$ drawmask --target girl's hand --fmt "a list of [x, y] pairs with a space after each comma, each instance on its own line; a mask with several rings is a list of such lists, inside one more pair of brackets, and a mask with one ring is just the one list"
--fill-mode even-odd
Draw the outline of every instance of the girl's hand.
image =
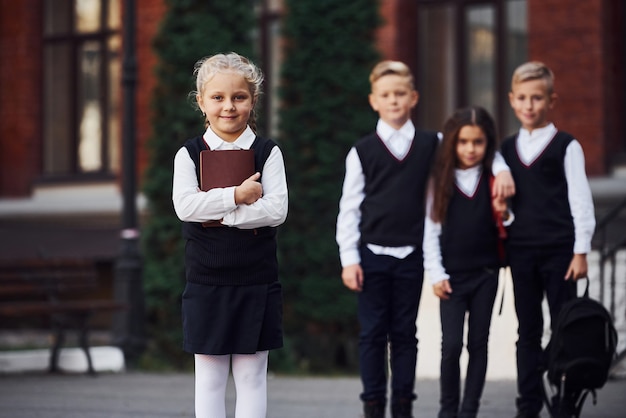
[[355, 264], [353, 265], [347, 266], [342, 269], [342, 279], [345, 286], [354, 291], [358, 292], [362, 291], [363, 285], [363, 272], [360, 264]]
[[512, 176], [510, 172], [505, 170], [500, 172], [495, 176], [495, 180], [493, 185], [492, 196], [497, 198], [504, 199], [511, 197], [515, 194], [515, 184]]
[[570, 264], [567, 272], [565, 276], [565, 280], [573, 280], [575, 281], [579, 279], [587, 276], [588, 267], [587, 264], [586, 254], [574, 254], [574, 255]]
[[235, 202], [237, 205], [241, 204], [245, 204], [249, 205], [255, 202], [262, 197], [263, 191], [261, 183], [257, 181], [260, 177], [260, 173], [257, 172], [244, 181], [240, 185], [235, 188]]
[[449, 280], [446, 279], [441, 281], [434, 284], [433, 287], [434, 294], [438, 297], [443, 300], [448, 300], [450, 296], [449, 296], [452, 291], [452, 289], [450, 285]]
[[507, 208], [507, 204], [506, 200], [502, 198], [494, 197], [492, 200], [492, 204], [494, 211], [499, 212], [497, 213], [503, 214], [506, 212]]

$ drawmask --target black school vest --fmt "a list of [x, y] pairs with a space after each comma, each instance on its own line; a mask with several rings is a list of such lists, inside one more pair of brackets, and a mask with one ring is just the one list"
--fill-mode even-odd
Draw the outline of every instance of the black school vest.
[[425, 197], [427, 181], [438, 142], [437, 133], [425, 131], [416, 131], [415, 137], [407, 155], [400, 161], [393, 156], [382, 141], [375, 133], [362, 138], [355, 145], [362, 166], [365, 179], [365, 196], [361, 206], [361, 220], [360, 227], [362, 243], [393, 247], [412, 245], [417, 247], [421, 251], [425, 210]]
[[473, 196], [468, 196], [455, 186], [447, 209], [445, 222], [442, 223], [442, 232], [440, 238], [440, 243], [443, 265], [448, 273], [466, 272], [486, 268], [498, 268], [499, 264], [497, 230], [493, 216], [489, 176], [483, 173]]
[[[244, 285], [268, 283], [276, 281], [278, 275], [276, 253], [276, 227], [266, 227], [249, 230], [232, 227], [203, 227], [201, 223], [191, 222], [183, 222], [183, 237], [186, 241], [185, 250], [186, 278], [189, 282], [212, 285]], [[257, 137], [252, 145], [255, 155], [255, 170], [261, 173], [272, 149], [276, 144], [270, 140]], [[200, 136], [189, 140], [184, 144], [196, 166], [196, 172], [199, 182], [199, 152], [208, 148], [201, 135]]]
[[516, 193], [512, 199], [512, 208], [515, 215], [515, 220], [508, 229], [509, 244], [523, 246], [564, 246], [573, 247], [574, 241], [574, 225], [568, 198], [568, 188], [564, 168], [564, 158], [567, 147], [574, 138], [570, 134], [559, 131], [548, 144], [541, 154], [528, 167], [520, 159], [516, 149], [517, 135], [510, 136], [503, 141], [501, 149], [502, 154], [511, 171], [516, 187]]

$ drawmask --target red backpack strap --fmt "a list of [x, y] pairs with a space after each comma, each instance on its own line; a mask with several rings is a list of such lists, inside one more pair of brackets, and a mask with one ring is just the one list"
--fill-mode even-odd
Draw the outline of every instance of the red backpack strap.
[[[507, 238], [507, 232], [503, 224], [502, 213], [496, 211], [492, 204], [492, 209], [493, 217], [497, 227], [498, 231], [498, 235], [499, 239], [503, 240]], [[490, 192], [492, 192], [495, 179], [491, 174], [489, 184], [490, 182]]]
[[[501, 261], [504, 262], [505, 258], [504, 240], [507, 238], [507, 232], [503, 224], [502, 213], [496, 211], [492, 203], [492, 210], [493, 218], [495, 222], [498, 232], [498, 250]], [[495, 180], [494, 176], [492, 174], [489, 179], [490, 189], [490, 193], [494, 192], [493, 191], [493, 187]]]
[[[502, 213], [496, 211], [492, 202], [492, 210], [493, 218], [497, 228], [498, 232], [498, 253], [501, 264], [501, 268], [506, 265], [506, 257], [505, 250], [504, 241], [507, 237], [507, 232], [504, 226], [503, 222]], [[503, 286], [502, 294], [502, 298], [500, 303], [499, 314], [500, 316], [502, 314], [504, 299], [505, 291]], [[493, 186], [496, 178], [492, 175], [490, 175], [489, 180], [490, 189], [490, 193], [493, 193]]]

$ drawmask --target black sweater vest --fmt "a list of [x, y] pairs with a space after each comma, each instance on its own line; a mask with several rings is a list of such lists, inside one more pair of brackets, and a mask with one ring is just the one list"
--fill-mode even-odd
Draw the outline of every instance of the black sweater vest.
[[473, 196], [469, 197], [455, 187], [448, 206], [445, 221], [442, 225], [442, 232], [440, 238], [443, 265], [448, 273], [464, 272], [486, 268], [498, 268], [499, 264], [497, 230], [493, 216], [489, 183], [489, 176], [483, 173]]
[[360, 159], [365, 179], [365, 196], [361, 206], [361, 242], [393, 247], [412, 245], [421, 250], [425, 210], [425, 197], [427, 181], [438, 143], [436, 132], [417, 131], [408, 153], [403, 160], [396, 159], [376, 134], [371, 134], [359, 140], [355, 146]]
[[574, 226], [568, 198], [568, 188], [564, 168], [564, 160], [566, 149], [573, 139], [572, 135], [559, 131], [547, 146], [540, 156], [528, 166], [521, 161], [516, 149], [517, 135], [510, 136], [503, 141], [501, 152], [510, 169], [516, 185], [516, 193], [512, 199], [512, 208], [515, 215], [515, 220], [508, 229], [509, 245], [532, 246], [574, 246]]
[[[185, 252], [186, 276], [187, 281], [196, 283], [212, 285], [244, 285], [270, 283], [277, 280], [276, 237], [276, 228], [270, 227], [265, 227], [252, 230], [240, 229], [233, 227], [203, 227], [201, 223], [191, 222], [183, 222], [183, 236], [186, 240]], [[270, 140], [257, 137], [252, 145], [255, 155], [255, 170], [262, 173], [263, 168], [272, 149], [276, 144]], [[202, 150], [207, 149], [205, 141], [200, 136], [189, 140], [184, 144], [196, 166], [196, 171], [199, 182], [199, 155]]]

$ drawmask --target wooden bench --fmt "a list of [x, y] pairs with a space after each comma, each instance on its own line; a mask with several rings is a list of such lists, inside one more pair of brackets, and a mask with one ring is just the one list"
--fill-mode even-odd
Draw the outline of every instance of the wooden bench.
[[71, 329], [77, 331], [79, 344], [85, 353], [90, 374], [96, 375], [89, 349], [90, 320], [95, 313], [110, 312], [126, 309], [125, 305], [110, 299], [93, 299], [93, 293], [98, 290], [97, 271], [93, 262], [85, 260], [42, 260], [23, 261], [18, 263], [0, 262], [0, 317], [12, 318], [41, 317], [48, 321], [54, 337], [50, 358], [49, 372], [59, 372], [58, 361], [59, 352], [65, 340], [66, 332]]

